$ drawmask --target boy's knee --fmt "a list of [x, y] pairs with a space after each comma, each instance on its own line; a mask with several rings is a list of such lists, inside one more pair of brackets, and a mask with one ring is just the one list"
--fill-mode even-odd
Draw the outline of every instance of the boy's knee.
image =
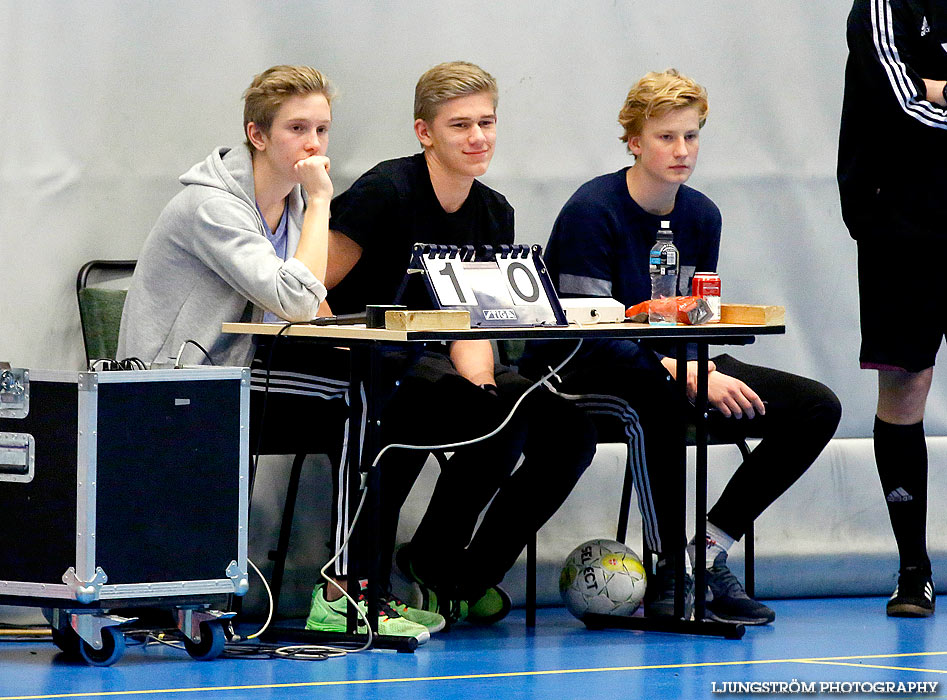
[[842, 406], [840, 400], [832, 390], [827, 387], [823, 387], [824, 392], [819, 402], [819, 411], [826, 426], [830, 428], [833, 435], [839, 424], [842, 414]]
[[570, 470], [577, 470], [580, 475], [593, 459], [596, 451], [597, 431], [585, 411], [573, 403], [560, 397], [549, 397], [555, 399], [546, 412], [545, 418], [538, 427], [538, 437], [543, 443], [547, 452], [555, 455], [557, 463]]

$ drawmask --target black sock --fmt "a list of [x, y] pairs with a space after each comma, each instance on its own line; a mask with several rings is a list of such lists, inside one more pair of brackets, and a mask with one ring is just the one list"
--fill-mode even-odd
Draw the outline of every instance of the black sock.
[[898, 425], [887, 423], [876, 416], [874, 426], [874, 447], [876, 463], [899, 552], [902, 570], [909, 567], [915, 567], [930, 574], [931, 566], [926, 547], [927, 488], [928, 470], [927, 453], [923, 422], [911, 425]]

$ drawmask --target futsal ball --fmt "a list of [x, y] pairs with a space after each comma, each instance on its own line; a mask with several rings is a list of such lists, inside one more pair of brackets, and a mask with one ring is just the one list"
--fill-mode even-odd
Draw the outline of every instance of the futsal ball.
[[618, 542], [605, 539], [595, 539], [580, 545], [567, 557], [560, 575], [559, 588], [566, 607], [580, 620], [588, 613], [622, 616], [631, 616], [640, 605], [646, 591], [646, 574], [639, 557], [629, 548]]

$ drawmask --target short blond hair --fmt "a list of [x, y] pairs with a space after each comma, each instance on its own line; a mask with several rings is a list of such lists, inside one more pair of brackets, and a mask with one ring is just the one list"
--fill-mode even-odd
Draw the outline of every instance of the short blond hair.
[[[250, 85], [243, 94], [244, 104], [244, 133], [246, 133], [247, 125], [252, 122], [268, 135], [276, 114], [281, 106], [289, 97], [297, 95], [323, 94], [331, 107], [334, 91], [327, 77], [319, 71], [311, 67], [302, 65], [277, 65], [267, 69], [253, 78]], [[247, 144], [253, 152], [254, 148], [247, 138]]]
[[630, 89], [617, 120], [625, 131], [619, 139], [627, 144], [630, 138], [641, 135], [645, 122], [650, 118], [663, 116], [676, 109], [691, 107], [697, 108], [700, 128], [704, 127], [709, 109], [707, 90], [692, 79], [682, 75], [676, 69], [670, 68], [662, 72], [650, 72], [643, 77]]
[[486, 71], [472, 63], [461, 61], [454, 61], [439, 64], [425, 72], [418, 81], [415, 91], [414, 118], [429, 122], [433, 120], [440, 106], [451, 99], [485, 92], [492, 96], [494, 111], [498, 103], [498, 90], [496, 80]]

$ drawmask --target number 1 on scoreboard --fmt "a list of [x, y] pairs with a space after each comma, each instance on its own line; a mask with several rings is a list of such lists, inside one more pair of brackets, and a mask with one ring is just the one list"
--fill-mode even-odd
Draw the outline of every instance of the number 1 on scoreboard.
[[462, 263], [459, 258], [436, 258], [429, 258], [425, 261], [429, 272], [429, 278], [442, 306], [478, 306], [477, 300], [473, 290], [467, 281]]

